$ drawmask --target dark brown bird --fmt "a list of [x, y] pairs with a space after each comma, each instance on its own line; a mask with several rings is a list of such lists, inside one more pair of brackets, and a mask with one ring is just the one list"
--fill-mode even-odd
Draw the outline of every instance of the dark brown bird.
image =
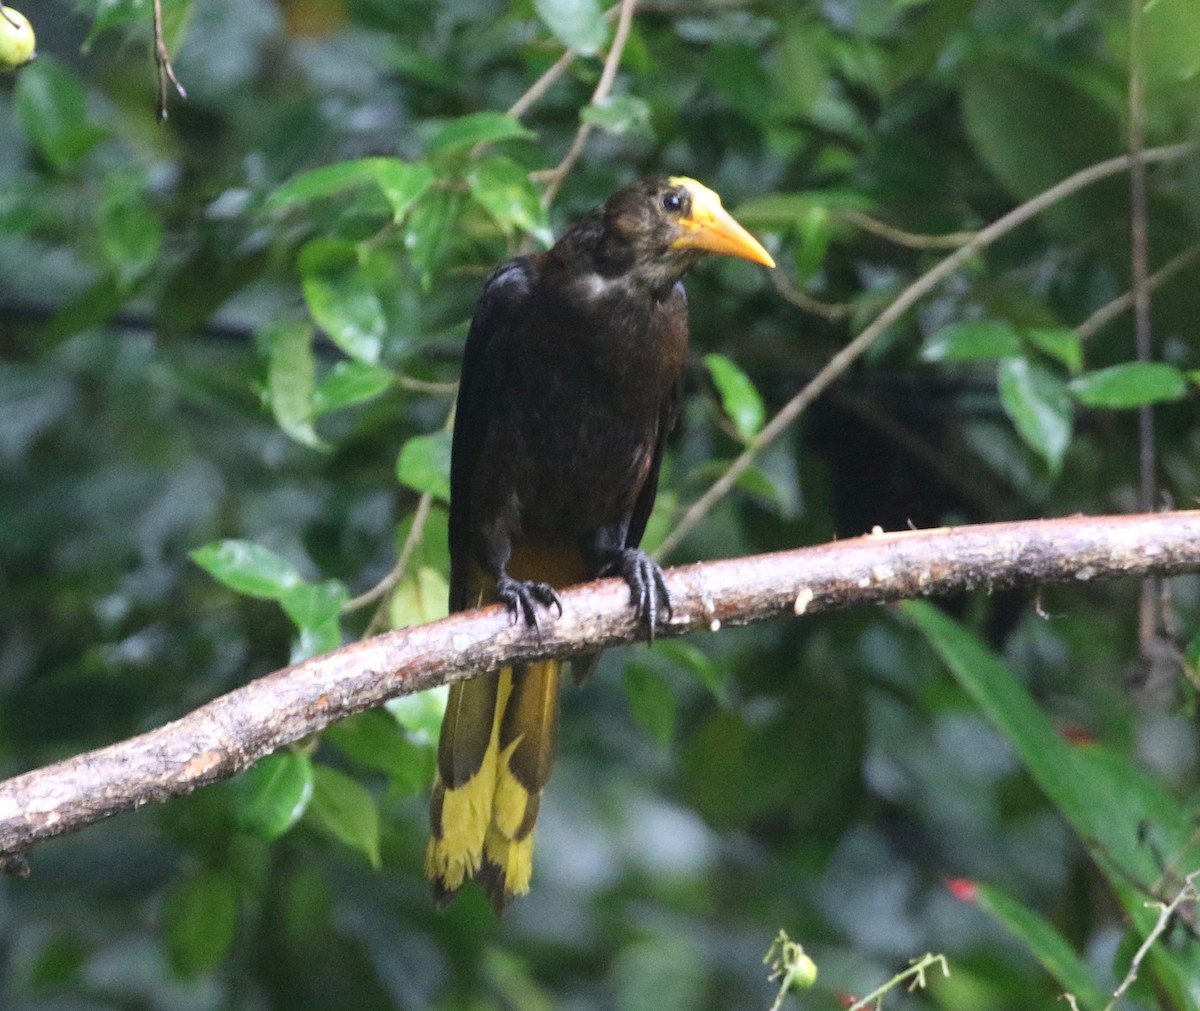
[[[487, 280], [467, 336], [453, 438], [449, 537], [451, 554], [450, 609], [455, 612], [498, 600], [529, 625], [537, 626], [539, 608], [562, 609], [555, 589], [610, 573], [628, 581], [637, 615], [653, 629], [671, 604], [659, 567], [638, 548], [653, 505], [664, 442], [677, 414], [688, 343], [686, 298], [680, 279], [706, 253], [732, 254], [773, 268], [770, 254], [723, 209], [716, 193], [686, 177], [652, 177], [625, 186], [572, 228], [546, 253], [507, 260]], [[438, 900], [449, 901], [467, 878], [479, 878], [497, 911], [530, 887], [535, 819], [555, 754], [560, 661], [551, 660], [514, 666], [453, 685], [440, 740], [426, 869]], [[596, 664], [594, 657], [572, 664], [580, 682]]]

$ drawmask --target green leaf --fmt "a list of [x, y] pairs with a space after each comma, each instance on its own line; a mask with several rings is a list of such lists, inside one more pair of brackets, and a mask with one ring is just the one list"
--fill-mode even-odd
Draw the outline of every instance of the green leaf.
[[419, 743], [436, 744], [444, 716], [449, 691], [448, 686], [443, 686], [392, 699], [384, 703], [385, 707], [408, 733], [412, 734]]
[[168, 951], [172, 967], [179, 977], [190, 979], [212, 971], [221, 964], [236, 935], [238, 907], [237, 891], [232, 877], [227, 873], [207, 871], [182, 880], [167, 896], [163, 913]]
[[300, 252], [298, 266], [302, 276], [304, 296], [312, 317], [347, 355], [366, 364], [377, 364], [381, 353], [383, 339], [387, 328], [383, 308], [378, 295], [359, 262], [357, 249], [353, 244], [340, 240], [322, 238], [309, 241]]
[[1042, 328], [1026, 328], [1021, 331], [1023, 337], [1040, 351], [1063, 363], [1071, 374], [1076, 374], [1082, 369], [1083, 363], [1082, 343], [1078, 335], [1073, 329], [1066, 327], [1046, 327]]
[[35, 62], [24, 68], [18, 76], [16, 87], [16, 106], [26, 133], [43, 156], [59, 171], [70, 169], [86, 156], [106, 133], [87, 122], [85, 90], [68, 69], [51, 56], [41, 54]]
[[1011, 357], [1021, 354], [1021, 344], [1016, 328], [1004, 320], [979, 319], [953, 323], [940, 329], [926, 341], [920, 352], [921, 359], [930, 362], [962, 362]]
[[529, 180], [526, 170], [510, 159], [502, 156], [493, 156], [475, 162], [467, 172], [466, 179], [474, 200], [494, 218], [506, 234], [511, 235], [515, 230], [532, 234], [546, 246], [553, 244], [553, 237], [538, 195]]
[[738, 477], [735, 486], [757, 498], [767, 507], [778, 511], [782, 503], [778, 489], [769, 477], [759, 467], [749, 466]]
[[306, 819], [334, 839], [348, 847], [364, 854], [372, 866], [378, 869], [380, 865], [380, 832], [378, 812], [374, 799], [364, 786], [354, 779], [325, 765], [316, 764], [314, 768], [314, 783], [312, 799], [307, 812]]
[[386, 367], [354, 361], [339, 361], [332, 368], [316, 385], [311, 397], [312, 413], [317, 416], [374, 399], [389, 389], [395, 380], [393, 372]]
[[798, 246], [795, 258], [795, 265], [797, 281], [803, 287], [807, 285], [823, 265], [833, 236], [832, 217], [828, 208], [815, 204], [800, 222], [798, 230]]
[[[1071, 748], [1020, 682], [980, 640], [930, 603], [910, 600], [899, 606], [944, 661], [961, 686], [1009, 742], [1034, 779], [1079, 836], [1103, 854], [1106, 868], [1114, 861], [1123, 869], [1109, 879], [1126, 886], [1129, 879], [1155, 881], [1161, 870], [1155, 863], [1156, 848], [1143, 845], [1138, 828], [1143, 821], [1154, 826], [1164, 848], [1186, 864], [1184, 848], [1192, 833], [1190, 815], [1161, 785], [1123, 758], [1097, 746]], [[1143, 920], [1140, 899], [1134, 895], [1126, 910]]]
[[713, 353], [705, 356], [704, 360], [720, 396], [723, 408], [743, 441], [750, 439], [762, 426], [765, 415], [763, 402], [757, 390], [747, 375], [731, 360], [724, 355]]
[[384, 159], [367, 158], [324, 166], [304, 172], [285, 183], [268, 196], [264, 206], [271, 210], [281, 210], [338, 194], [375, 181], [375, 163]]
[[636, 136], [649, 137], [653, 136], [650, 119], [650, 107], [643, 99], [630, 95], [610, 96], [600, 103], [584, 106], [580, 113], [580, 121], [594, 126], [608, 133], [618, 136]]
[[239, 828], [265, 839], [272, 840], [282, 836], [301, 818], [310, 802], [313, 791], [313, 771], [311, 761], [307, 755], [285, 750], [268, 756], [233, 780], [237, 824]]
[[416, 436], [406, 441], [401, 449], [397, 462], [396, 471], [399, 482], [420, 493], [430, 493], [443, 502], [448, 502], [450, 493], [450, 464], [452, 439], [449, 432], [438, 432], [431, 434]]
[[1095, 408], [1125, 409], [1181, 399], [1187, 391], [1187, 379], [1180, 370], [1168, 364], [1159, 362], [1131, 362], [1084, 374], [1071, 381], [1068, 388], [1071, 394], [1084, 405]]
[[652, 647], [654, 653], [667, 659], [693, 676], [705, 686], [722, 705], [728, 702], [728, 691], [726, 683], [729, 669], [720, 667], [703, 651], [689, 641], [677, 640], [661, 640], [654, 643]]
[[93, 43], [104, 31], [132, 23], [143, 22], [146, 14], [144, 0], [84, 0], [80, 7], [88, 9], [92, 20], [88, 34], [81, 46], [81, 51], [85, 53], [89, 52]]
[[1073, 411], [1070, 399], [1062, 382], [1048, 370], [1024, 358], [1014, 358], [1001, 361], [998, 371], [999, 386], [1002, 405], [1025, 442], [1044, 459], [1051, 473], [1057, 473], [1070, 440], [1073, 427]]
[[395, 158], [373, 157], [324, 166], [301, 174], [282, 186], [267, 198], [266, 207], [271, 210], [282, 210], [348, 191], [369, 184], [377, 184], [392, 207], [394, 219], [400, 221], [411, 205], [433, 184], [434, 171], [424, 162], [409, 163]]
[[450, 120], [442, 125], [430, 138], [429, 149], [431, 155], [444, 156], [471, 148], [480, 143], [492, 143], [513, 139], [533, 139], [537, 135], [521, 124], [517, 119], [502, 113], [491, 111], [485, 111], [467, 115]]
[[395, 589], [389, 603], [389, 615], [392, 628], [402, 628], [426, 623], [448, 616], [448, 583], [440, 571], [428, 566], [421, 566], [414, 573], [410, 573]]
[[394, 717], [382, 708], [363, 713], [331, 725], [324, 733], [325, 739], [351, 758], [367, 767], [386, 773], [396, 794], [403, 797], [417, 795], [428, 789], [433, 777], [436, 753], [431, 741], [422, 746], [413, 743]]
[[189, 557], [218, 581], [242, 594], [263, 599], [278, 599], [288, 590], [303, 583], [300, 573], [281, 556], [263, 546], [243, 540], [223, 540], [203, 546], [190, 552]]
[[332, 651], [343, 644], [340, 620], [333, 618], [321, 625], [301, 627], [289, 655], [289, 664], [296, 664], [315, 656]]
[[414, 205], [429, 189], [435, 181], [434, 170], [424, 162], [407, 163], [396, 159], [377, 159], [375, 166], [375, 179], [392, 208], [394, 222], [400, 222]]
[[462, 198], [459, 194], [442, 190], [435, 190], [414, 206], [408, 218], [405, 240], [405, 246], [413, 264], [420, 274], [424, 286], [428, 288], [447, 247], [447, 240], [454, 227], [462, 205]]
[[626, 666], [624, 677], [626, 692], [632, 714], [644, 731], [664, 750], [669, 749], [676, 719], [677, 701], [674, 693], [666, 679], [646, 664], [634, 662]]
[[147, 272], [157, 261], [162, 241], [162, 225], [147, 205], [144, 181], [111, 174], [105, 181], [105, 192], [98, 209], [97, 226], [104, 255], [115, 269], [122, 282], [127, 285]]
[[585, 56], [594, 56], [605, 44], [608, 37], [608, 28], [603, 16], [601, 4], [596, 0], [534, 0], [534, 6], [539, 16], [554, 35], [567, 47], [575, 50]]
[[280, 427], [287, 435], [303, 445], [316, 449], [327, 448], [317, 435], [312, 425], [315, 364], [312, 348], [313, 327], [306, 323], [280, 323], [271, 326], [262, 338], [269, 354], [267, 386], [272, 413]]
[[315, 584], [305, 583], [285, 589], [279, 598], [284, 611], [298, 628], [319, 628], [331, 621], [336, 621], [340, 614], [342, 606], [350, 596], [346, 586], [339, 580], [329, 580]]
[[1200, 18], [1194, 0], [1153, 0], [1141, 5], [1142, 32], [1139, 62], [1145, 75], [1166, 90], [1187, 95], [1182, 82], [1194, 82], [1200, 74]]
[[1086, 1011], [1098, 1011], [1106, 1005], [1108, 997], [1098, 986], [1091, 972], [1066, 941], [1045, 919], [996, 888], [979, 884], [976, 893], [976, 900], [980, 908], [997, 920], [1006, 930], [1025, 944], [1063, 991], [1072, 993]]
[[[1118, 140], [1121, 134], [1115, 114], [1096, 94], [1068, 77], [1066, 70], [1057, 65], [1018, 60], [987, 58], [960, 63], [962, 112], [969, 138], [986, 164], [1017, 200], [1026, 200], [1076, 171], [1119, 153]], [[1051, 220], [1070, 224], [1106, 205], [1102, 187], [1085, 192], [1050, 212]]]
[[340, 622], [341, 608], [349, 596], [347, 588], [338, 580], [329, 580], [316, 584], [305, 583], [284, 591], [279, 598], [285, 612], [297, 627], [299, 633], [290, 655], [289, 662], [294, 664], [342, 646], [342, 634]]

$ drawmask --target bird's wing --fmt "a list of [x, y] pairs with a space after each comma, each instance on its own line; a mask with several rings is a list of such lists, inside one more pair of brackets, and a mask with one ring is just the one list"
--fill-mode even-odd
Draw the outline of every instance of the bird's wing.
[[464, 610], [473, 603], [467, 600], [471, 557], [470, 489], [498, 393], [503, 383], [503, 350], [530, 302], [537, 274], [537, 260], [532, 257], [521, 257], [501, 263], [485, 284], [470, 327], [465, 347], [456, 410], [452, 448], [450, 483], [449, 545], [451, 556], [450, 610]]
[[635, 548], [639, 546], [655, 502], [659, 474], [667, 436], [673, 427], [678, 413], [681, 391], [681, 384], [677, 384], [665, 400], [660, 416], [655, 447], [651, 465], [633, 508], [625, 539], [625, 548]]
[[[626, 533], [625, 548], [637, 548], [640, 544], [656, 498], [659, 475], [667, 436], [673, 428], [677, 419], [682, 399], [682, 376], [667, 392], [660, 409], [654, 450], [651, 465], [634, 505]], [[687, 328], [687, 307], [686, 296], [682, 284], [677, 284], [673, 296], [679, 301], [673, 311], [673, 325]]]

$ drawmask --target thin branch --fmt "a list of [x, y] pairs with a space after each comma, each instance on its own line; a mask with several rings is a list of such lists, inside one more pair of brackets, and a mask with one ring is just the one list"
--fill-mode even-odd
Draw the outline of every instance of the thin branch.
[[399, 372], [396, 376], [397, 385], [407, 391], [425, 393], [438, 396], [455, 396], [458, 389], [458, 382], [437, 382], [418, 379]]
[[[973, 239], [945, 258], [911, 284], [872, 321], [855, 339], [834, 355], [823, 369], [782, 408], [754, 438], [707, 491], [688, 508], [676, 527], [655, 552], [657, 557], [666, 557], [707, 514], [713, 506], [730, 492], [761, 451], [791, 425], [802, 412], [894, 323], [922, 298], [959, 269], [971, 258], [1046, 209], [1092, 184], [1130, 169], [1135, 159], [1129, 154], [1095, 164], [1075, 173], [1017, 207], [978, 232]], [[1144, 150], [1140, 159], [1148, 164], [1176, 160], [1194, 152], [1195, 144], [1186, 143]]]
[[937, 235], [914, 233], [896, 227], [854, 209], [845, 208], [835, 211], [836, 215], [862, 230], [876, 235], [898, 245], [913, 249], [952, 249], [957, 248], [971, 241], [978, 234], [973, 231], [962, 231]]
[[[1141, 34], [1143, 0], [1130, 0], [1129, 9], [1130, 41], [1128, 91], [1128, 149], [1133, 162], [1130, 169], [1131, 218], [1130, 227], [1131, 280], [1134, 309], [1136, 359], [1140, 362], [1149, 362], [1153, 357], [1150, 291], [1147, 284], [1148, 267], [1149, 227], [1147, 201], [1147, 171], [1143, 160], [1144, 142], [1144, 91], [1140, 63], [1142, 57]], [[1154, 509], [1157, 465], [1154, 407], [1143, 403], [1138, 409], [1139, 482], [1138, 509], [1143, 512]], [[1143, 583], [1139, 606], [1139, 641], [1142, 660], [1147, 666], [1151, 665], [1158, 637], [1158, 591], [1153, 579]]]
[[1169, 904], [1147, 903], [1148, 906], [1157, 905], [1160, 909], [1160, 914], [1154, 926], [1132, 959], [1129, 970], [1103, 1011], [1111, 1011], [1136, 980], [1142, 964], [1154, 944], [1169, 926], [1172, 919], [1183, 903], [1200, 900], [1200, 894], [1197, 890], [1196, 879], [1200, 874], [1199, 870], [1187, 876], [1185, 885]]
[[882, 998], [901, 983], [908, 982], [907, 992], [912, 992], [917, 989], [927, 989], [926, 972], [936, 966], [941, 968], [944, 977], [950, 977], [949, 963], [943, 954], [927, 953], [920, 958], [911, 960], [909, 968], [897, 974], [890, 980], [866, 996], [849, 1005], [847, 1011], [863, 1011], [873, 1004], [878, 1008], [882, 1006]]
[[166, 120], [168, 116], [169, 85], [173, 85], [180, 98], [184, 100], [188, 97], [186, 91], [176, 76], [165, 40], [163, 23], [162, 0], [153, 0], [152, 13], [155, 58], [157, 81], [157, 114], [160, 120]]
[[567, 49], [507, 110], [507, 115], [518, 119], [522, 116], [549, 91], [550, 87], [563, 75], [580, 55], [577, 50]]
[[[372, 617], [364, 633], [364, 637], [383, 630], [386, 626], [384, 622], [386, 597], [403, 578], [416, 547], [421, 543], [432, 506], [434, 497], [431, 492], [425, 492], [420, 496], [410, 529], [394, 566], [380, 582], [362, 594], [346, 602], [341, 609], [344, 614], [381, 600], [381, 604]], [[452, 403], [442, 431], [453, 432], [457, 403]]]
[[[1086, 341], [1107, 324], [1130, 309], [1134, 303], [1134, 291], [1131, 289], [1097, 309], [1074, 329], [1081, 340]], [[1144, 290], [1149, 293], [1154, 291], [1196, 260], [1200, 252], [1200, 245], [1193, 245], [1174, 256], [1155, 272], [1145, 279]]]
[[855, 309], [854, 303], [829, 303], [817, 299], [802, 290], [781, 270], [770, 271], [769, 276], [777, 292], [789, 302], [804, 311], [811, 313], [831, 322], [835, 322], [851, 315]]
[[[111, 815], [175, 796], [234, 775], [276, 749], [318, 732], [331, 723], [397, 696], [455, 681], [509, 663], [586, 653], [645, 637], [645, 626], [633, 619], [626, 583], [611, 578], [563, 591], [563, 616], [544, 620], [540, 633], [512, 624], [503, 604], [456, 614], [446, 619], [364, 640], [263, 677], [207, 704], [176, 721], [142, 735], [0, 783], [0, 864], [20, 866], [23, 853], [37, 842], [79, 830]], [[1081, 517], [870, 535], [811, 548], [682, 567], [665, 574], [675, 611], [660, 633], [667, 636], [867, 603], [982, 588], [1200, 572], [1200, 511], [1129, 516]]]
[[[618, 21], [613, 40], [598, 83], [590, 101], [589, 106], [600, 106], [610, 94], [629, 35], [637, 0], [622, 0], [618, 16]], [[549, 173], [541, 201], [543, 208], [549, 207], [557, 195], [566, 177], [581, 155], [593, 126], [585, 122], [580, 124], [572, 143], [560, 163]]]
[[[1131, 160], [1130, 173], [1131, 217], [1131, 276], [1135, 323], [1135, 341], [1137, 361], [1148, 362], [1153, 355], [1151, 325], [1150, 291], [1147, 286], [1148, 264], [1148, 241], [1147, 174], [1143, 156], [1144, 149], [1143, 122], [1144, 105], [1142, 76], [1139, 70], [1141, 55], [1141, 11], [1144, 0], [1130, 0], [1129, 109], [1128, 145]], [[1156, 475], [1153, 408], [1144, 404], [1139, 410], [1139, 446], [1140, 470], [1139, 509], [1144, 512], [1154, 508]]]
[[432, 507], [433, 499], [432, 493], [426, 492], [419, 499], [410, 529], [394, 566], [378, 583], [360, 595], [345, 602], [341, 609], [342, 613], [349, 613], [360, 609], [384, 598], [403, 578], [412, 555], [423, 536], [425, 525]]

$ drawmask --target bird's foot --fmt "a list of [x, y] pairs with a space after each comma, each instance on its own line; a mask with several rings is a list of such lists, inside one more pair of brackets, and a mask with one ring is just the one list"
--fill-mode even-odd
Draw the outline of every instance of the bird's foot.
[[654, 639], [658, 626], [660, 610], [664, 613], [667, 621], [672, 617], [673, 611], [670, 598], [661, 567], [645, 553], [637, 549], [627, 549], [620, 552], [602, 571], [600, 575], [620, 575], [629, 585], [636, 618], [647, 623], [650, 641]]
[[500, 599], [509, 609], [513, 624], [520, 619], [540, 633], [536, 603], [548, 608], [553, 607], [561, 618], [562, 612], [561, 602], [554, 588], [548, 583], [532, 581], [520, 581], [505, 575], [500, 578], [497, 584], [497, 593]]

